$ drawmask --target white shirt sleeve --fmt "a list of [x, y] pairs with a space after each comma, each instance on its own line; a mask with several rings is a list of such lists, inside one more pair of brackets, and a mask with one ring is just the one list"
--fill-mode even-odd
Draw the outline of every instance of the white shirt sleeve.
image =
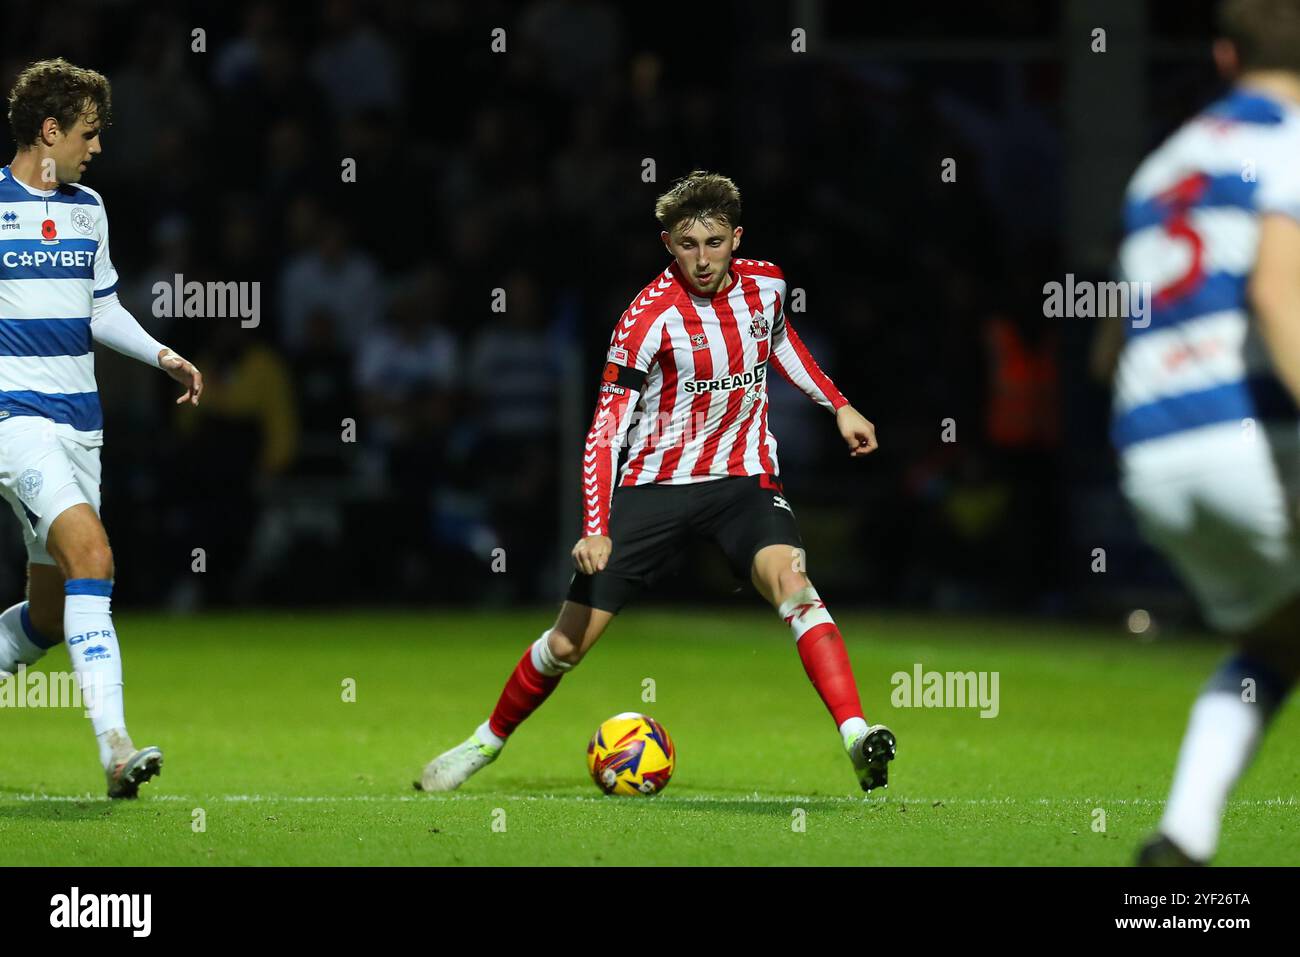
[[118, 352], [159, 369], [158, 355], [165, 347], [146, 332], [131, 313], [120, 302], [115, 291], [101, 297], [97, 292], [94, 301], [91, 325], [91, 333], [95, 341], [108, 346]]
[[118, 274], [111, 260], [106, 209], [100, 196], [101, 212], [97, 226], [97, 234], [98, 244], [95, 257], [93, 293], [96, 303], [102, 298], [115, 293], [118, 282]]
[[145, 331], [134, 317], [120, 302], [117, 295], [118, 275], [111, 261], [107, 215], [101, 196], [101, 213], [97, 226], [98, 245], [94, 265], [93, 304], [91, 331], [93, 339], [123, 354], [158, 368], [158, 354], [164, 347]]

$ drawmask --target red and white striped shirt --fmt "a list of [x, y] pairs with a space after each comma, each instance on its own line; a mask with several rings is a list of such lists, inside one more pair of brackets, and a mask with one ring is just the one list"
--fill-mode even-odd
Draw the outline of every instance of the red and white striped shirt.
[[776, 441], [768, 429], [766, 378], [769, 361], [790, 382], [832, 413], [848, 403], [798, 338], [784, 311], [788, 291], [782, 271], [772, 263], [738, 258], [731, 261], [732, 284], [708, 298], [696, 294], [681, 277], [675, 262], [637, 296], [614, 328], [599, 397], [585, 445], [583, 466], [584, 536], [608, 534], [609, 513], [620, 449], [627, 444], [628, 456], [617, 479], [617, 485], [684, 484], [734, 476], [779, 474]]

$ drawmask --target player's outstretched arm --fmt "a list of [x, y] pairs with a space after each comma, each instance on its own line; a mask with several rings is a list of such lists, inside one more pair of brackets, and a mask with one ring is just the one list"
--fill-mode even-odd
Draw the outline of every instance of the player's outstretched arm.
[[583, 470], [583, 535], [575, 545], [572, 553], [577, 568], [585, 574], [593, 574], [606, 566], [612, 549], [612, 542], [608, 535], [609, 514], [619, 454], [630, 422], [630, 410], [634, 405], [645, 374], [610, 361], [602, 378], [602, 387], [584, 447]]
[[148, 334], [134, 317], [120, 302], [115, 293], [95, 298], [90, 331], [94, 340], [107, 346], [122, 354], [163, 370], [172, 378], [186, 387], [186, 392], [177, 400], [177, 404], [189, 401], [195, 405], [202, 390], [202, 377], [197, 368]]
[[612, 334], [595, 409], [585, 442], [582, 467], [583, 523], [582, 536], [573, 549], [574, 564], [587, 575], [604, 569], [613, 548], [609, 533], [609, 516], [620, 451], [631, 422], [632, 414], [650, 369], [656, 361], [660, 310], [654, 301], [672, 286], [661, 281], [644, 291], [622, 315]]

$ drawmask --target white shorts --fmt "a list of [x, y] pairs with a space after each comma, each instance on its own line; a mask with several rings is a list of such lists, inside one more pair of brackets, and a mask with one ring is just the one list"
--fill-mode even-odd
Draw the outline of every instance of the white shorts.
[[1300, 429], [1233, 422], [1150, 441], [1127, 450], [1122, 457], [1122, 490], [1134, 508], [1142, 533], [1171, 560], [1197, 599], [1207, 620], [1215, 627], [1230, 632], [1244, 631], [1259, 624], [1300, 591]]
[[45, 548], [51, 523], [67, 508], [83, 503], [90, 504], [98, 515], [100, 507], [100, 447], [83, 445], [61, 432], [51, 420], [33, 416], [22, 416], [0, 421], [0, 494], [10, 503], [23, 529], [29, 562], [40, 564], [56, 564]]

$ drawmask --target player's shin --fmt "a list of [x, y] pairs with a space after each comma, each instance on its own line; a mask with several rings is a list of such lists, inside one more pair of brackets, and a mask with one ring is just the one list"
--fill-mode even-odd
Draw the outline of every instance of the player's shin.
[[107, 770], [117, 756], [118, 760], [131, 752], [132, 746], [125, 728], [121, 655], [111, 613], [112, 582], [104, 579], [69, 579], [65, 584], [64, 628], [71, 662], [80, 684], [98, 743], [101, 762]]
[[479, 732], [485, 743], [498, 747], [504, 743], [506, 738], [550, 696], [564, 674], [572, 668], [571, 664], [556, 657], [549, 647], [549, 629], [531, 645], [521, 658], [507, 682], [491, 716]]
[[1217, 849], [1223, 809], [1233, 788], [1246, 769], [1267, 726], [1277, 712], [1293, 682], [1266, 663], [1241, 653], [1227, 660], [1212, 677], [1193, 706], [1160, 830], [1185, 854], [1195, 860], [1208, 861]]
[[792, 630], [805, 672], [833, 718], [847, 747], [867, 729], [856, 684], [841, 634], [813, 586], [809, 585], [789, 596], [781, 605], [778, 612]]
[[31, 622], [28, 609], [28, 602], [24, 601], [12, 606], [0, 614], [0, 673], [15, 673], [20, 666], [31, 666], [58, 642], [49, 639], [37, 632]]

